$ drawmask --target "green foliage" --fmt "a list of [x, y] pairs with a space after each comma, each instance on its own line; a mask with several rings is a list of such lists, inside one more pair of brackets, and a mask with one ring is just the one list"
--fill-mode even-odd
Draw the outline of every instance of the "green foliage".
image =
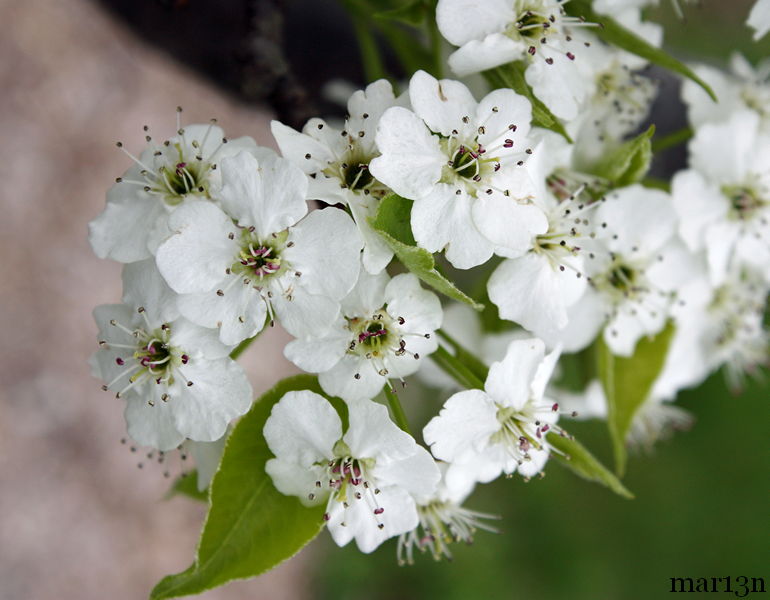
[[297, 375], [283, 380], [257, 400], [251, 410], [237, 423], [228, 439], [220, 467], [211, 484], [210, 507], [199, 543], [195, 562], [184, 572], [166, 577], [158, 583], [151, 593], [151, 599], [156, 600], [196, 594], [233, 580], [254, 577], [272, 568], [295, 554], [318, 534], [322, 526], [323, 506], [306, 508], [295, 498], [280, 494], [264, 470], [265, 463], [272, 455], [263, 437], [262, 430], [274, 404], [288, 391], [308, 389], [321, 394], [317, 379], [309, 375]]
[[674, 325], [669, 323], [664, 330], [653, 338], [643, 338], [637, 344], [634, 354], [629, 358], [614, 356], [601, 337], [598, 341], [598, 362], [600, 379], [608, 404], [608, 425], [615, 457], [616, 471], [621, 477], [625, 471], [627, 455], [625, 445], [625, 440], [637, 411], [648, 397], [653, 384], [663, 367], [667, 353], [674, 331]]
[[712, 89], [687, 66], [663, 50], [655, 47], [642, 38], [618, 23], [610, 17], [593, 12], [590, 0], [572, 0], [565, 4], [565, 10], [573, 16], [584, 17], [587, 21], [600, 24], [595, 30], [596, 34], [605, 41], [660, 66], [690, 79], [702, 87], [715, 102], [717, 99]]
[[568, 142], [572, 141], [560, 121], [548, 108], [544, 103], [537, 98], [525, 79], [524, 73], [526, 69], [525, 61], [517, 61], [484, 72], [484, 76], [493, 88], [508, 88], [527, 98], [532, 106], [532, 125], [549, 129], [563, 136]]
[[605, 155], [600, 162], [593, 167], [591, 173], [608, 180], [613, 187], [624, 187], [642, 180], [649, 170], [652, 158], [651, 139], [655, 132], [655, 126], [651, 125], [649, 129], [634, 138], [623, 143]]
[[166, 500], [178, 495], [186, 496], [191, 499], [203, 502], [208, 502], [208, 492], [206, 488], [201, 492], [198, 488], [198, 473], [196, 469], [180, 476], [176, 479], [166, 495]]
[[549, 433], [546, 438], [552, 446], [561, 452], [551, 452], [550, 456], [582, 478], [604, 485], [617, 494], [628, 499], [634, 499], [633, 495], [620, 481], [615, 475], [596, 458], [581, 444], [575, 440], [555, 433]]
[[393, 21], [415, 27], [419, 27], [423, 24], [430, 13], [430, 8], [429, 3], [424, 0], [414, 0], [392, 9], [378, 12], [374, 14], [375, 18], [387, 21]]
[[395, 194], [390, 194], [381, 201], [376, 217], [371, 222], [372, 227], [380, 234], [402, 264], [424, 282], [435, 290], [451, 298], [470, 305], [477, 310], [483, 310], [483, 305], [477, 303], [442, 275], [437, 269], [433, 255], [425, 249], [417, 247], [411, 231], [410, 220], [412, 201], [403, 198]]

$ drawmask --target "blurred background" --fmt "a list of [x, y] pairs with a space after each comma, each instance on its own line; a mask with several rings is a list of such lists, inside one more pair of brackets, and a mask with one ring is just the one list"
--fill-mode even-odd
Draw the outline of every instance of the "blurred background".
[[[217, 117], [230, 136], [250, 135], [263, 145], [272, 145], [267, 125], [273, 116], [297, 127], [312, 115], [328, 115], [339, 109], [319, 92], [333, 78], [363, 83], [356, 44], [344, 12], [334, 0], [26, 0], [0, 0], [0, 132], [0, 327], [0, 600], [142, 599], [162, 576], [189, 566], [205, 509], [187, 498], [163, 499], [170, 480], [186, 468], [181, 456], [169, 456], [164, 464], [126, 443], [121, 402], [101, 393], [85, 362], [97, 346], [91, 311], [96, 304], [116, 302], [120, 295], [120, 266], [94, 258], [86, 241], [86, 223], [102, 210], [106, 188], [128, 167], [128, 159], [113, 146], [118, 139], [135, 152], [142, 148], [145, 124], [161, 137], [173, 134], [176, 105], [184, 106], [184, 123]], [[479, 533], [473, 547], [457, 547], [453, 563], [437, 563], [421, 555], [414, 567], [396, 567], [393, 540], [370, 557], [334, 547], [323, 534], [297, 557], [256, 580], [236, 583], [201, 596], [206, 599], [532, 598], [536, 599], [665, 598], [671, 577], [763, 576], [770, 585], [768, 541], [768, 383], [761, 378], [739, 395], [729, 394], [719, 373], [699, 389], [684, 393], [680, 404], [697, 415], [696, 427], [631, 460], [626, 484], [638, 497], [628, 502], [553, 465], [543, 481], [503, 480], [478, 491], [469, 508], [500, 514], [502, 535]], [[743, 22], [752, 2], [707, 0], [685, 8], [686, 22], [677, 19], [668, 1], [655, 8], [654, 20], [667, 24], [666, 42], [680, 57], [723, 63], [735, 48], [754, 60], [770, 54], [769, 43], [753, 44]], [[276, 328], [260, 338], [244, 356], [257, 394], [293, 370], [280, 354], [287, 337]], [[685, 125], [674, 82], [661, 73], [665, 85], [653, 119], [667, 132]], [[586, 445], [608, 460], [609, 450], [604, 429], [588, 423], [571, 428]], [[681, 166], [685, 154], [674, 150], [659, 159], [658, 174]]]

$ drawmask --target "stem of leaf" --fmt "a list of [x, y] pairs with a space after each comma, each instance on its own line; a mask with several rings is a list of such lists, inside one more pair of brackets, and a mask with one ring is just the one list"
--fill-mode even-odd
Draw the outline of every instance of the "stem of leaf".
[[405, 413], [398, 397], [391, 387], [390, 383], [386, 383], [383, 389], [385, 396], [393, 418], [396, 423], [402, 430], [411, 435], [411, 433]]
[[442, 329], [439, 329], [435, 332], [446, 341], [455, 351], [456, 358], [461, 362], [481, 381], [485, 381], [488, 375], [488, 368], [482, 361], [477, 358], [475, 354], [465, 348], [455, 339]]
[[484, 389], [484, 382], [480, 379], [457, 358], [450, 353], [443, 347], [439, 346], [435, 352], [430, 355], [433, 362], [463, 387], [467, 389]]
[[660, 137], [653, 139], [651, 146], [653, 153], [660, 152], [688, 141], [693, 135], [693, 130], [689, 126]]

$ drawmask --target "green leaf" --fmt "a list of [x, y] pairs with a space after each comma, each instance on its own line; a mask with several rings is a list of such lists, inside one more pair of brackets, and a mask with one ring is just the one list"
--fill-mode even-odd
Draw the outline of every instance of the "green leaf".
[[164, 498], [169, 499], [177, 495], [182, 495], [197, 501], [208, 502], [208, 492], [206, 488], [201, 492], [198, 488], [198, 474], [196, 469], [180, 476], [176, 479]]
[[651, 125], [648, 130], [634, 138], [623, 143], [604, 156], [600, 162], [591, 169], [591, 173], [607, 180], [615, 187], [624, 187], [642, 180], [649, 170], [652, 158], [651, 139], [655, 132], [655, 126]]
[[487, 71], [483, 73], [491, 85], [496, 88], [504, 88], [511, 89], [527, 98], [532, 106], [532, 125], [549, 129], [563, 136], [568, 142], [572, 143], [571, 139], [558, 118], [552, 114], [546, 105], [536, 97], [531, 87], [527, 84], [524, 74], [527, 64], [523, 61], [516, 61]]
[[373, 15], [377, 19], [388, 21], [393, 21], [415, 27], [420, 27], [424, 22], [428, 13], [428, 7], [424, 0], [413, 0], [413, 1], [396, 8], [389, 10], [377, 12]]
[[377, 215], [371, 222], [372, 227], [381, 235], [403, 265], [410, 271], [435, 290], [451, 298], [468, 304], [478, 311], [485, 308], [460, 290], [437, 270], [433, 255], [425, 249], [417, 247], [410, 226], [410, 219], [412, 202], [395, 194], [390, 194], [381, 200]]
[[590, 0], [572, 0], [564, 5], [566, 10], [573, 16], [583, 17], [589, 22], [601, 24], [593, 30], [603, 40], [669, 70], [689, 78], [703, 88], [716, 103], [717, 99], [712, 89], [687, 66], [663, 50], [652, 45], [608, 16], [596, 13], [592, 9]]
[[582, 478], [605, 486], [617, 494], [628, 499], [634, 499], [633, 495], [610, 470], [597, 459], [581, 444], [575, 440], [552, 432], [547, 435], [548, 442], [555, 448], [563, 453], [563, 455], [553, 451], [550, 456]]
[[265, 463], [272, 455], [263, 437], [262, 430], [274, 404], [288, 391], [308, 389], [321, 394], [317, 379], [309, 375], [297, 375], [283, 380], [257, 400], [251, 410], [237, 423], [228, 439], [220, 467], [211, 484], [210, 507], [199, 543], [195, 563], [182, 573], [165, 577], [153, 589], [150, 598], [156, 600], [196, 594], [233, 580], [257, 576], [293, 556], [318, 534], [322, 526], [323, 506], [309, 508], [302, 505], [297, 498], [280, 494], [264, 470]]
[[612, 441], [617, 473], [622, 476], [626, 466], [626, 455], [625, 440], [637, 411], [647, 398], [654, 382], [663, 367], [675, 327], [669, 322], [664, 330], [652, 338], [643, 338], [637, 344], [634, 354], [628, 358], [613, 355], [601, 337], [598, 342], [598, 357], [599, 375], [608, 404], [608, 426]]

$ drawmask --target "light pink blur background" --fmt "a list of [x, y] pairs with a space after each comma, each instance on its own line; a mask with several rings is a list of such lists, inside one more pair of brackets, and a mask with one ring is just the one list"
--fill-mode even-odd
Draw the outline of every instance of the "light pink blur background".
[[[146, 123], [158, 138], [173, 135], [176, 105], [184, 106], [184, 122], [206, 121], [215, 115], [230, 136], [251, 135], [261, 144], [270, 144], [267, 113], [243, 106], [216, 91], [170, 59], [146, 47], [87, 0], [0, 0], [0, 57], [0, 398], [0, 600], [143, 599], [163, 575], [183, 570], [191, 563], [204, 508], [184, 498], [161, 500], [169, 484], [161, 467], [119, 442], [124, 433], [121, 401], [101, 392], [99, 383], [90, 377], [85, 360], [97, 347], [91, 311], [95, 305], [120, 301], [120, 266], [93, 257], [86, 239], [86, 223], [103, 209], [105, 191], [130, 162], [113, 144], [120, 138], [129, 150], [141, 151]], [[257, 580], [233, 584], [200, 597], [207, 599], [291, 599], [308, 597], [302, 570], [309, 557], [307, 552]], [[291, 369], [274, 347], [283, 343], [281, 331], [271, 330], [244, 356], [256, 393], [265, 389]], [[172, 476], [181, 471], [178, 455], [171, 463]]]

